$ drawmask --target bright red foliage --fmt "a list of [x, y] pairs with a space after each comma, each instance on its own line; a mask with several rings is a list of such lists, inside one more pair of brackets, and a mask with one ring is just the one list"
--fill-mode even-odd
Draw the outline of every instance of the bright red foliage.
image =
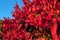
[[[19, 6], [16, 4], [16, 6], [14, 7], [14, 12], [12, 13], [12, 15], [14, 18], [11, 19], [6, 19], [6, 18], [4, 20], [2, 20], [2, 33], [1, 33], [3, 36], [2, 36], [3, 37], [3, 40], [33, 40], [32, 36], [33, 36], [33, 34], [27, 31], [28, 27], [29, 27], [29, 25], [33, 25], [37, 29], [37, 28], [41, 28], [41, 30], [43, 30], [43, 28], [45, 28], [51, 31], [51, 35], [52, 35], [52, 40], [60, 40], [59, 38], [60, 38], [60, 36], [59, 36], [60, 34], [57, 34], [57, 31], [58, 29], [57, 28], [58, 28], [58, 23], [60, 24], [60, 7], [57, 6], [60, 6], [60, 3], [58, 2], [58, 0], [38, 0], [38, 1], [37, 0], [32, 0], [31, 2], [30, 0], [23, 0], [24, 6], [22, 7], [22, 9], [19, 8]], [[40, 39], [36, 39], [36, 40], [40, 40]], [[42, 38], [41, 40], [43, 40]], [[48, 40], [48, 39], [45, 39]], [[56, 5], [58, 5], [56, 6]], [[2, 33], [3, 33], [3, 34]]]

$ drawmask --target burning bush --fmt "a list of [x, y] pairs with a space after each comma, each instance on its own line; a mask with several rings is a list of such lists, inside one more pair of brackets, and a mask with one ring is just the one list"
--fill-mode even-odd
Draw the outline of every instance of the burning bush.
[[[14, 12], [12, 13], [12, 15], [14, 18], [11, 19], [10, 18], [5, 18], [4, 20], [2, 20], [2, 27], [0, 28], [1, 30], [0, 34], [1, 34], [1, 39], [3, 39], [3, 40], [60, 40], [60, 36], [59, 36], [60, 34], [59, 34], [59, 30], [58, 27], [60, 28], [60, 25], [57, 25], [60, 24], [60, 3], [58, 2], [58, 0], [39, 0], [37, 1], [37, 0], [31, 0], [31, 1], [30, 0], [23, 0], [24, 6], [22, 7], [22, 9], [19, 8], [19, 5], [17, 3], [16, 6], [14, 7]], [[2, 29], [1, 28], [2, 28]], [[58, 30], [58, 31], [57, 31]], [[3, 36], [2, 36], [3, 35]]]

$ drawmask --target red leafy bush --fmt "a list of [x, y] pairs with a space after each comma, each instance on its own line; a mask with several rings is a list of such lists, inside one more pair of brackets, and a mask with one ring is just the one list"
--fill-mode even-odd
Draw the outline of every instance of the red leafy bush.
[[6, 19], [2, 20], [2, 28], [1, 32], [3, 32], [0, 34], [4, 36], [1, 36], [3, 40], [49, 40], [49, 37], [52, 36], [52, 38], [50, 39], [55, 40], [60, 40], [60, 35], [59, 37], [60, 34], [56, 32], [60, 32], [56, 30], [59, 30], [58, 27], [60, 28], [60, 25], [57, 24], [60, 24], [60, 2], [59, 4], [58, 0], [37, 0], [39, 1], [35, 0], [30, 0], [32, 1], [28, 0], [23, 0], [24, 5], [21, 10], [17, 4], [16, 5], [14, 8], [14, 13], [13, 11], [12, 16], [15, 18], [10, 19], [4, 18]]

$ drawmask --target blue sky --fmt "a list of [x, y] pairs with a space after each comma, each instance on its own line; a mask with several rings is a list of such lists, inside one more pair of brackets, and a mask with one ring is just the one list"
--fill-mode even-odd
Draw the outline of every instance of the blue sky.
[[3, 19], [3, 17], [9, 18], [8, 17], [12, 18], [11, 12], [14, 11], [14, 7], [17, 1], [18, 5], [22, 5], [23, 7], [23, 3], [22, 0], [0, 0], [0, 19]]

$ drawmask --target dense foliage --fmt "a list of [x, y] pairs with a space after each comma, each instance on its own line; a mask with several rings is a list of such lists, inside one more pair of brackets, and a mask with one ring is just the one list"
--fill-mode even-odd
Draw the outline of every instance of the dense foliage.
[[12, 14], [13, 18], [12, 19], [8, 18], [3, 18], [5, 19], [1, 21], [3, 22], [0, 22], [1, 23], [0, 32], [1, 36], [0, 34], [0, 39], [7, 40], [60, 40], [60, 4], [58, 0], [23, 0], [24, 6], [23, 5], [22, 9], [18, 7], [20, 6], [17, 4], [16, 5], [14, 8], [14, 12]]

